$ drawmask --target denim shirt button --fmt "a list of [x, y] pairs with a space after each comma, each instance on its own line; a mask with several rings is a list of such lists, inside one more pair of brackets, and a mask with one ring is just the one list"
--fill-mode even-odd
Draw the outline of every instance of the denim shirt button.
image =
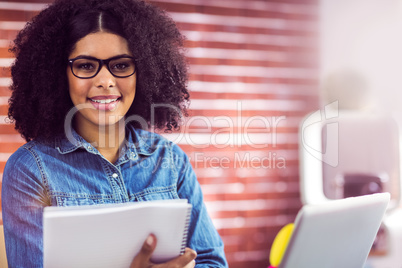
[[117, 173], [113, 173], [112, 176], [113, 178], [117, 178], [118, 176], [118, 174]]

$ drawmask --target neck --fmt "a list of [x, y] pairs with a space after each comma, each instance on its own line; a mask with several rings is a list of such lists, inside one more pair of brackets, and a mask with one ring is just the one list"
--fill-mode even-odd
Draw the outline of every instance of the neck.
[[112, 163], [116, 162], [118, 158], [123, 144], [125, 139], [125, 125], [120, 122], [115, 124], [103, 126], [94, 125], [90, 127], [81, 125], [75, 124], [75, 129], [78, 134], [82, 136], [85, 140], [93, 145], [106, 159]]

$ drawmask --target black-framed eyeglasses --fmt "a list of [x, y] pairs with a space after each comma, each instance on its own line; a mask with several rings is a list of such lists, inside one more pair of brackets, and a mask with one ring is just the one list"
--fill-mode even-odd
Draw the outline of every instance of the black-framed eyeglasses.
[[95, 77], [100, 71], [103, 65], [105, 65], [111, 74], [116, 77], [121, 78], [125, 78], [130, 76], [134, 74], [136, 70], [135, 65], [135, 58], [128, 56], [118, 56], [114, 57], [104, 60], [98, 59], [94, 57], [88, 56], [81, 56], [68, 60], [73, 75], [79, 78], [83, 79], [87, 79]]

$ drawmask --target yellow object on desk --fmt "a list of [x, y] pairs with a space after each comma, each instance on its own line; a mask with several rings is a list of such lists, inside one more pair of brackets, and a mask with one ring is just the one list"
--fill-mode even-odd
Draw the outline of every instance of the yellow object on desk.
[[295, 224], [292, 223], [285, 225], [278, 233], [273, 242], [271, 249], [269, 258], [271, 266], [274, 267], [278, 267], [281, 262], [282, 259], [285, 252], [294, 229], [294, 225]]

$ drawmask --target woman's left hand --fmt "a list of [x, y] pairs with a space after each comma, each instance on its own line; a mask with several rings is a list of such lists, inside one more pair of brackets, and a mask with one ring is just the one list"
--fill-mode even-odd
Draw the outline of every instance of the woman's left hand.
[[195, 260], [197, 253], [193, 250], [189, 248], [186, 248], [184, 254], [177, 257], [165, 263], [161, 263], [157, 264], [151, 262], [151, 257], [157, 243], [156, 238], [153, 234], [150, 234], [144, 243], [139, 253], [135, 257], [131, 263], [130, 268], [191, 268], [195, 267]]

